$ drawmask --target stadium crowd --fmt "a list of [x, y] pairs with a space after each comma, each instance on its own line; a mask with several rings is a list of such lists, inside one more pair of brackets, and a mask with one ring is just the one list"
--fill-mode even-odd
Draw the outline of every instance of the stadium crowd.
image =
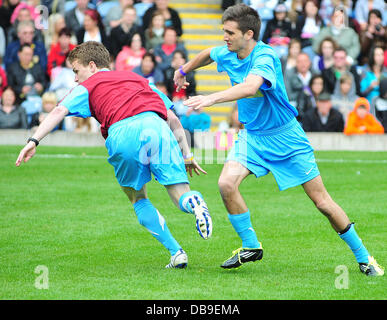
[[[191, 85], [186, 89], [176, 93], [173, 81], [174, 72], [187, 61], [188, 51], [180, 38], [183, 33], [182, 22], [178, 11], [169, 6], [168, 0], [123, 0], [115, 1], [81, 0], [70, 1], [60, 0], [0, 0], [0, 93], [1, 97], [0, 114], [0, 128], [25, 129], [35, 128], [75, 84], [73, 70], [66, 60], [68, 53], [78, 44], [91, 40], [103, 43], [111, 54], [111, 69], [132, 71], [146, 78], [169, 96], [175, 104], [175, 111], [185, 128], [190, 131], [209, 129], [211, 120], [207, 113], [187, 110], [183, 103], [186, 98], [196, 94], [195, 73], [188, 74], [187, 78]], [[387, 16], [385, 0], [286, 0], [244, 0], [239, 2], [243, 2], [257, 10], [262, 20], [260, 40], [272, 46], [281, 59], [284, 77], [289, 100], [299, 111], [298, 120], [307, 132], [343, 132], [347, 134], [381, 134], [387, 131]], [[98, 123], [92, 119], [70, 117], [55, 129], [83, 132], [98, 131]], [[243, 126], [237, 121], [237, 105], [232, 112], [228, 126], [237, 130]], [[223, 10], [236, 2], [222, 0]]]

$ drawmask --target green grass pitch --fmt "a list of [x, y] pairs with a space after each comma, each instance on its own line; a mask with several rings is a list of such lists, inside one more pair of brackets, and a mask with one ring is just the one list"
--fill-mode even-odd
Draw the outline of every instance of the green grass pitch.
[[[299, 187], [280, 192], [271, 173], [259, 180], [250, 175], [240, 188], [252, 214], [252, 222], [264, 249], [263, 261], [248, 264], [235, 271], [222, 270], [219, 265], [241, 244], [228, 220], [218, 191], [217, 182], [222, 164], [201, 164], [209, 175], [191, 178], [191, 188], [198, 190], [204, 195], [213, 219], [214, 227], [212, 239], [206, 241], [200, 238], [195, 229], [193, 216], [180, 212], [172, 203], [163, 187], [154, 181], [148, 184], [149, 197], [165, 218], [172, 233], [189, 255], [189, 267], [185, 270], [167, 270], [163, 268], [169, 261], [169, 253], [138, 223], [131, 205], [115, 180], [113, 169], [107, 162], [105, 148], [64, 148], [39, 146], [37, 155], [28, 163], [16, 168], [14, 164], [21, 146], [0, 146], [0, 153], [0, 299], [181, 299], [185, 300], [230, 299], [236, 300], [279, 299], [387, 299], [387, 277], [369, 278], [360, 273], [352, 253]], [[356, 224], [357, 231], [370, 252], [382, 266], [387, 266], [387, 153], [353, 152], [315, 152], [322, 176], [328, 190]], [[41, 272], [34, 273], [38, 265], [47, 268], [47, 289], [39, 289]]]

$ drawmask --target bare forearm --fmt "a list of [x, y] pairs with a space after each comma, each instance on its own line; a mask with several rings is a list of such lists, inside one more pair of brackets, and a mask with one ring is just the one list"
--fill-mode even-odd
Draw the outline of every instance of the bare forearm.
[[213, 61], [210, 56], [210, 53], [212, 48], [207, 48], [198, 54], [191, 60], [184, 65], [182, 67], [183, 71], [186, 73], [193, 71], [199, 68], [207, 65], [213, 62]]
[[263, 83], [263, 78], [258, 76], [249, 76], [247, 80], [244, 82], [231, 87], [225, 90], [211, 94], [210, 93], [209, 98], [213, 100], [215, 104], [216, 103], [226, 102], [238, 100], [244, 98], [250, 97], [255, 95]]
[[181, 150], [183, 155], [186, 156], [191, 152], [190, 148], [187, 141], [184, 128], [182, 126], [180, 121], [177, 117], [172, 110], [168, 110], [168, 124], [176, 139], [179, 144]]
[[39, 126], [35, 133], [33, 134], [33, 138], [37, 139], [39, 141], [42, 139], [56, 127], [64, 118], [67, 115], [68, 111], [65, 107], [64, 107], [59, 106], [52, 110], [47, 116]]

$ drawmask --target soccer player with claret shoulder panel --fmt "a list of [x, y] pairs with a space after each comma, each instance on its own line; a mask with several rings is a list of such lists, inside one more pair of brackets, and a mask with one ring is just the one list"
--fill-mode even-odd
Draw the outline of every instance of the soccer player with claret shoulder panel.
[[154, 86], [150, 85], [147, 80], [132, 72], [109, 71], [110, 56], [108, 50], [99, 42], [89, 41], [78, 46], [70, 52], [68, 59], [73, 68], [78, 86], [71, 90], [51, 113], [45, 119], [21, 151], [16, 161], [16, 166], [20, 166], [22, 161], [26, 162], [35, 154], [37, 145], [66, 116], [95, 117], [101, 125], [101, 133], [106, 140], [105, 145], [109, 154], [108, 162], [114, 167], [116, 177], [121, 187], [133, 205], [138, 220], [171, 254], [170, 262], [165, 268], [186, 268], [188, 261], [187, 254], [173, 237], [167, 226], [163, 217], [150, 201], [147, 196], [146, 183], [150, 181], [152, 173], [158, 182], [165, 186], [170, 197], [176, 206], [184, 212], [193, 214], [196, 219], [196, 227], [201, 237], [208, 240], [212, 233], [212, 220], [202, 196], [198, 191], [190, 191], [186, 170], [192, 177], [192, 170], [198, 175], [205, 172], [195, 161], [188, 145], [180, 122], [171, 109], [174, 105], [165, 95]]
[[272, 172], [281, 191], [301, 184], [305, 192], [314, 203], [318, 210], [326, 216], [333, 228], [348, 245], [354, 254], [362, 273], [372, 276], [384, 275], [383, 269], [368, 252], [355, 230], [354, 225], [340, 206], [334, 202], [325, 188], [316, 163], [312, 147], [296, 118], [297, 110], [289, 103], [282, 75], [281, 62], [271, 47], [258, 40], [261, 23], [259, 16], [255, 10], [244, 4], [237, 4], [226, 9], [222, 17], [225, 46], [205, 49], [175, 72], [174, 80], [178, 90], [189, 85], [185, 78], [185, 74], [215, 61], [219, 72], [226, 71], [233, 87], [208, 95], [198, 95], [185, 101], [185, 105], [197, 109], [228, 101], [238, 100], [239, 121], [246, 127], [238, 133], [238, 139], [228, 155], [218, 182], [220, 191], [230, 222], [242, 241], [242, 247], [234, 251], [231, 257], [220, 266], [226, 269], [237, 268], [247, 262], [261, 260], [263, 255], [263, 248], [258, 240], [250, 219], [250, 212], [239, 190], [239, 185], [250, 174], [260, 177]]

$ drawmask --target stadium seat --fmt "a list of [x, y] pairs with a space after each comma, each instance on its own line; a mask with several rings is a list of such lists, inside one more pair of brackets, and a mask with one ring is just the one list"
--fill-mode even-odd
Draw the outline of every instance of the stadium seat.
[[111, 8], [120, 4], [119, 3], [118, 1], [104, 1], [98, 5], [97, 8], [98, 11], [102, 18], [104, 18]]
[[76, 6], [76, 2], [74, 1], [65, 1], [64, 7], [65, 11], [65, 12], [69, 11], [75, 7]]

